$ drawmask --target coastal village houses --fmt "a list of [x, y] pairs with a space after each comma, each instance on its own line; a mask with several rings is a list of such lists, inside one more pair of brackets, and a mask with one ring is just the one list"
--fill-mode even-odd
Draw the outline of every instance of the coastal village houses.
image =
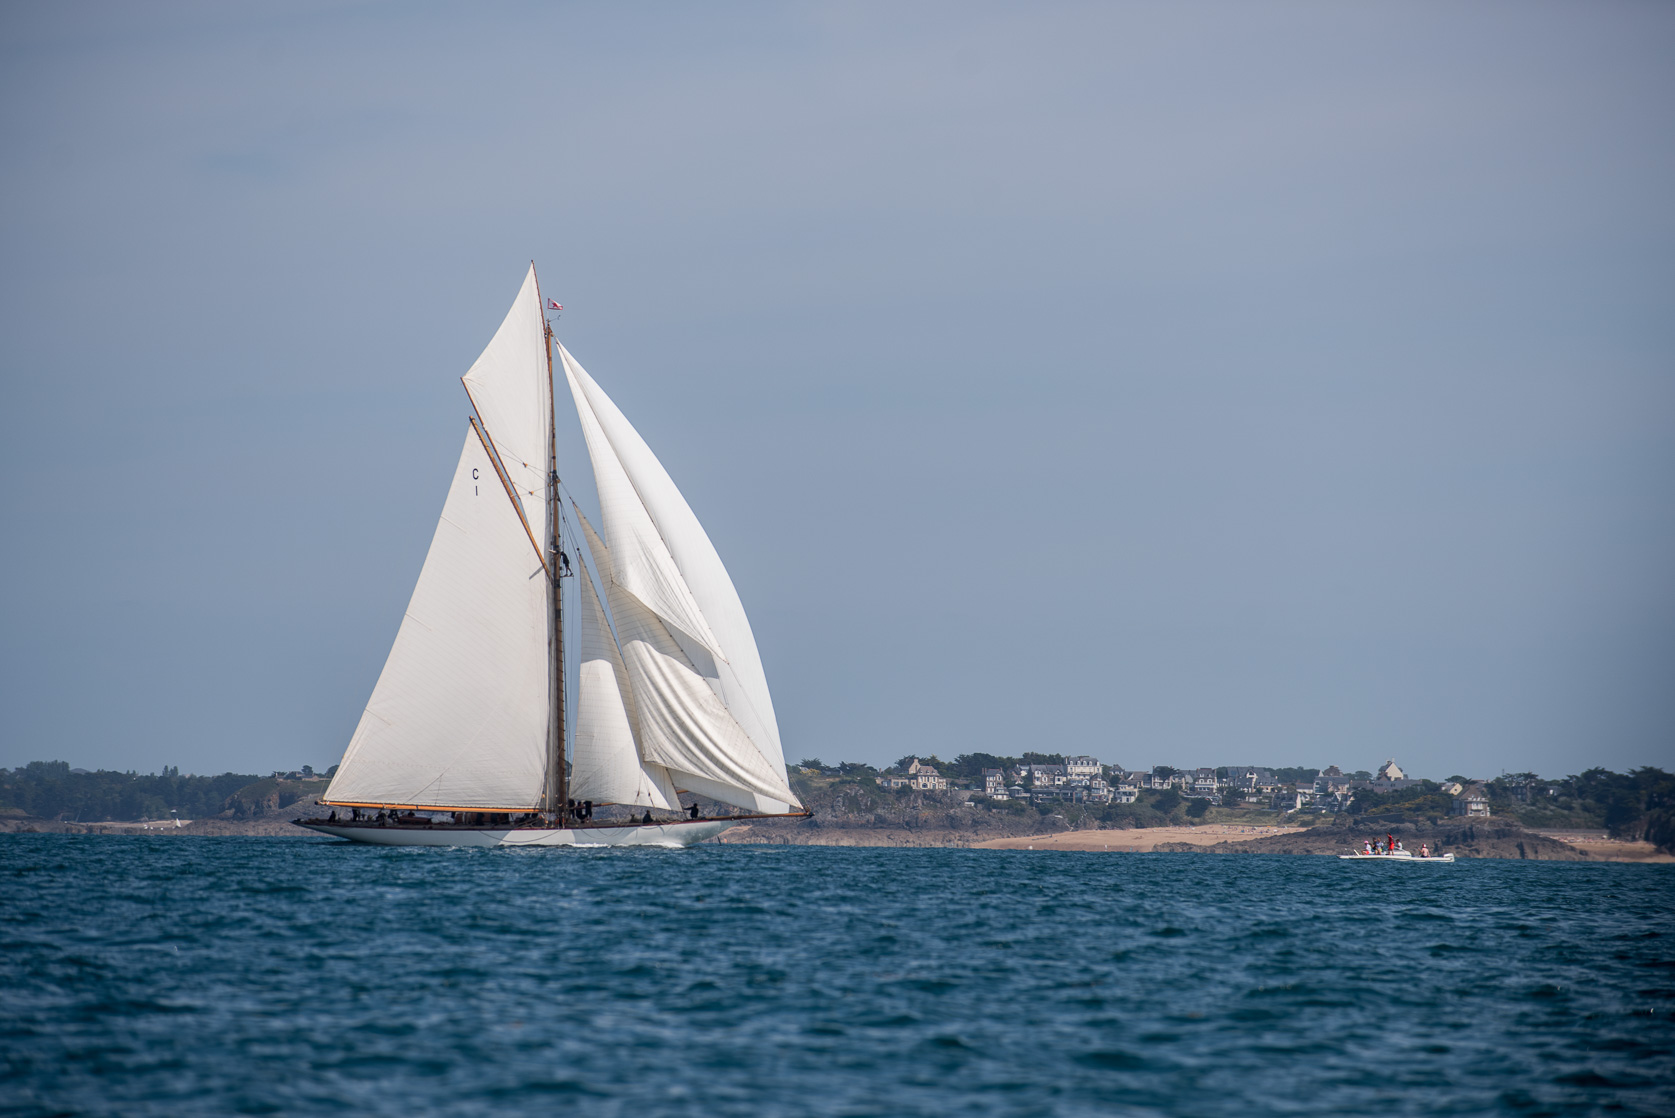
[[[1119, 765], [1106, 766], [1090, 755], [1065, 756], [1061, 764], [1021, 763], [1015, 769], [983, 768], [977, 780], [960, 784], [964, 791], [998, 801], [1021, 799], [1037, 803], [1134, 804], [1142, 792], [1175, 789], [1183, 796], [1225, 805], [1255, 804], [1286, 812], [1336, 813], [1347, 810], [1357, 790], [1384, 792], [1423, 784], [1407, 775], [1393, 759], [1387, 760], [1370, 780], [1365, 772], [1352, 777], [1335, 765], [1315, 772], [1312, 777], [1280, 781], [1272, 770], [1254, 766], [1205, 767], [1145, 772], [1127, 772]], [[946, 791], [951, 782], [933, 766], [913, 757], [903, 769], [879, 774], [878, 781], [883, 788]], [[1481, 783], [1466, 787], [1450, 782], [1442, 788], [1454, 796], [1453, 813], [1460, 816], [1487, 817], [1491, 812], [1486, 788]]]

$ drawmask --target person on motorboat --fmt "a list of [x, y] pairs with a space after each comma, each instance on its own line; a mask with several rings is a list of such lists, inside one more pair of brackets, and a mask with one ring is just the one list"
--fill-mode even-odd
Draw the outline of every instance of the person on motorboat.
[[1420, 858], [1430, 858], [1430, 853], [1428, 843], [1422, 843], [1420, 854]]

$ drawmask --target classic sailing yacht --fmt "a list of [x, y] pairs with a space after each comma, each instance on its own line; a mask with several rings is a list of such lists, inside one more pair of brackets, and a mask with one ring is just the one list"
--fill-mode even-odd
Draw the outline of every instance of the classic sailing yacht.
[[[553, 336], [532, 263], [518, 296], [491, 342], [462, 379], [473, 409], [459, 462], [421, 573], [382, 673], [323, 799], [332, 814], [298, 824], [337, 837], [388, 845], [690, 845], [746, 819], [807, 815], [789, 787], [775, 714], [753, 633], [731, 579], [699, 522], [652, 451], [599, 386]], [[592, 562], [564, 535], [554, 418], [554, 353], [577, 411], [595, 476], [602, 522], [598, 531], [571, 505]], [[566, 582], [579, 583], [577, 699], [570, 756], [566, 759]], [[696, 796], [738, 809], [738, 813], [701, 815]], [[625, 805], [629, 817], [592, 818], [600, 805]]]

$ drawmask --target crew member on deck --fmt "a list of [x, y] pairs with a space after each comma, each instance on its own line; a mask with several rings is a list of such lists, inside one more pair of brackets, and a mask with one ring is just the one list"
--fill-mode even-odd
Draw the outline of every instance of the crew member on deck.
[[689, 811], [689, 817], [695, 821], [699, 816], [699, 807], [695, 800], [690, 806]]

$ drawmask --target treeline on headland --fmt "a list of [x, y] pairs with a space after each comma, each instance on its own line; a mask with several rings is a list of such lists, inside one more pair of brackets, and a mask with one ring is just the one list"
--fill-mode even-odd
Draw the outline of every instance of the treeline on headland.
[[161, 773], [74, 770], [64, 761], [36, 761], [9, 771], [0, 767], [0, 814], [85, 823], [170, 818], [171, 812], [184, 820], [228, 815], [243, 817], [260, 813], [263, 806], [284, 807], [322, 788], [311, 771], [294, 774], [300, 781], [231, 772], [212, 776], [182, 775], [176, 767], [165, 767]]

